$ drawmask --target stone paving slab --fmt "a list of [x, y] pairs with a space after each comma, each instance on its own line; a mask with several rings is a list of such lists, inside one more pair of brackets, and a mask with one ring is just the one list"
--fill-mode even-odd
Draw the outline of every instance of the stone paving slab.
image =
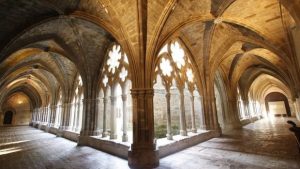
[[[289, 118], [277, 118], [273, 120], [268, 120], [264, 119], [248, 125], [242, 129], [230, 131], [231, 132], [224, 133], [222, 137], [212, 139], [177, 153], [161, 159], [159, 169], [169, 169], [173, 168], [180, 169], [245, 169], [300, 169], [300, 156], [295, 139], [292, 133], [288, 130], [290, 126], [286, 122]], [[297, 119], [291, 119], [295, 121]]]
[[[224, 133], [222, 137], [212, 139], [161, 159], [159, 169], [300, 169], [300, 157], [294, 136], [288, 129], [290, 127], [286, 123], [287, 118], [277, 118], [274, 120], [260, 120], [246, 126], [242, 129], [232, 131]], [[129, 168], [126, 160], [114, 156], [89, 147], [84, 146], [78, 147], [76, 143], [31, 127], [26, 127], [0, 127], [0, 169], [125, 169]]]

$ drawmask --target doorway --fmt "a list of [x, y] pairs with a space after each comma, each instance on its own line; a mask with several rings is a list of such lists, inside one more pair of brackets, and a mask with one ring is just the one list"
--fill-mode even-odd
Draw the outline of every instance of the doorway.
[[9, 111], [5, 112], [5, 114], [3, 124], [12, 124], [13, 114], [13, 112], [12, 111]]
[[291, 117], [291, 113], [288, 100], [286, 96], [284, 94], [277, 92], [271, 92], [273, 93], [269, 93], [265, 98], [265, 104], [267, 112], [270, 113], [271, 116], [286, 116]]

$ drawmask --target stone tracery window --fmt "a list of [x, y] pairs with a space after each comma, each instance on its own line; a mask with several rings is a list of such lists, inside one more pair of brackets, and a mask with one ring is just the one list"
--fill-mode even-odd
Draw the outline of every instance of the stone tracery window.
[[118, 61], [120, 60], [122, 56], [120, 50], [120, 46], [118, 45], [114, 45], [110, 51], [109, 50], [109, 55], [108, 53], [109, 59], [107, 61], [108, 69], [110, 73], [111, 71], [114, 75], [115, 72], [115, 69], [119, 67], [120, 62]]
[[188, 68], [186, 72], [186, 74], [188, 81], [192, 83], [194, 81], [194, 77], [192, 69]]
[[160, 64], [160, 69], [162, 70], [162, 74], [165, 76], [169, 76], [170, 77], [171, 76], [172, 68], [169, 60], [164, 58], [162, 58], [162, 60]]
[[56, 107], [56, 111], [55, 122], [54, 126], [55, 124], [55, 127], [59, 127], [59, 126], [61, 122], [62, 107], [62, 93], [63, 92], [59, 91], [59, 95], [58, 100]]
[[179, 41], [176, 41], [170, 45], [171, 51], [171, 55], [173, 59], [176, 64], [176, 65], [180, 70], [183, 65], [184, 67], [185, 62], [185, 53], [184, 51], [178, 42]]
[[[187, 126], [189, 127], [189, 131], [196, 132], [196, 120], [200, 126], [204, 126], [199, 122], [200, 116], [200, 112], [197, 114], [195, 114], [195, 104], [200, 104], [196, 106], [201, 107], [201, 101], [199, 96], [194, 94], [197, 88], [196, 85], [197, 80], [195, 78], [193, 71], [193, 67], [187, 53], [186, 53], [184, 49], [178, 40], [174, 41], [171, 41], [164, 45], [160, 51], [158, 55], [158, 61], [155, 70], [155, 75], [154, 96], [155, 126], [155, 133], [157, 138], [164, 137], [161, 135], [161, 131], [165, 132], [168, 139], [172, 140], [172, 135], [179, 133], [184, 136], [187, 135]], [[165, 95], [165, 99], [168, 103], [164, 107], [160, 107], [161, 104], [155, 101], [160, 100], [161, 103], [163, 95]], [[167, 115], [164, 114], [166, 111], [161, 109], [165, 109], [166, 106]], [[187, 120], [188, 124], [185, 124]], [[176, 103], [172, 103], [175, 101]]]
[[238, 103], [239, 117], [241, 120], [246, 118], [247, 115], [246, 115], [244, 103], [241, 96], [240, 91], [239, 87], [238, 89], [237, 87], [237, 98], [238, 102], [237, 100]]
[[98, 125], [102, 133], [102, 137], [106, 137], [108, 136], [112, 139], [122, 139], [123, 142], [131, 141], [131, 137], [132, 133], [128, 128], [130, 128], [131, 116], [131, 107], [129, 106], [131, 101], [131, 96], [130, 98], [129, 93], [131, 83], [130, 79], [131, 75], [129, 69], [129, 62], [127, 56], [119, 44], [114, 43], [109, 50], [107, 57], [107, 60], [105, 60], [101, 75], [100, 88], [99, 97], [99, 107], [98, 109], [102, 111], [98, 113]]
[[121, 71], [119, 76], [122, 82], [124, 82], [125, 81], [128, 74], [128, 71], [123, 67]]
[[79, 132], [81, 128], [82, 118], [83, 112], [83, 106], [82, 102], [83, 98], [83, 91], [82, 80], [80, 75], [79, 74], [75, 82], [76, 85], [75, 86], [74, 92], [71, 105], [70, 120], [70, 130], [75, 132]]

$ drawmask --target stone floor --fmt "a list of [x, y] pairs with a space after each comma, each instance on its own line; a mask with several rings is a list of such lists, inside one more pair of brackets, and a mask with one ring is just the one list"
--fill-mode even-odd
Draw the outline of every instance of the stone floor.
[[[292, 134], [288, 129], [290, 127], [286, 123], [287, 118], [277, 118], [274, 120], [261, 120], [246, 126], [242, 129], [233, 131], [226, 133], [220, 138], [215, 138], [179, 152], [161, 159], [159, 169], [178, 169], [182, 168], [189, 169], [213, 169], [217, 168], [224, 169], [289, 169], [300, 169], [300, 155], [297, 148], [295, 139]], [[124, 169], [128, 168], [127, 161], [89, 147], [77, 147], [75, 143], [48, 133], [29, 127], [0, 127], [0, 169], [82, 169]]]
[[[263, 119], [246, 126], [242, 129], [236, 130], [223, 134], [223, 136], [219, 138], [215, 138], [161, 159], [159, 168], [164, 169], [169, 169], [174, 168], [179, 169], [183, 168], [188, 169], [300, 169], [300, 156], [294, 136], [288, 129], [290, 126], [285, 122], [289, 119], [280, 117], [272, 120]], [[290, 120], [296, 121], [294, 118]]]

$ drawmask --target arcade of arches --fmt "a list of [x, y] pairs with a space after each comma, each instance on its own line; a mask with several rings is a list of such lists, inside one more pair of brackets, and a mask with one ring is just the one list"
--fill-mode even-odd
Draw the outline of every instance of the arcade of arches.
[[132, 0], [128, 1], [112, 0], [2, 0], [0, 6], [0, 126], [29, 125], [76, 142], [78, 146], [90, 146], [128, 160], [129, 166], [133, 168], [149, 168], [158, 166], [160, 158], [214, 137], [218, 137], [224, 132], [233, 130], [260, 119], [265, 118], [293, 117], [300, 121], [300, 0], [214, 0], [189, 1], [183, 0]]

